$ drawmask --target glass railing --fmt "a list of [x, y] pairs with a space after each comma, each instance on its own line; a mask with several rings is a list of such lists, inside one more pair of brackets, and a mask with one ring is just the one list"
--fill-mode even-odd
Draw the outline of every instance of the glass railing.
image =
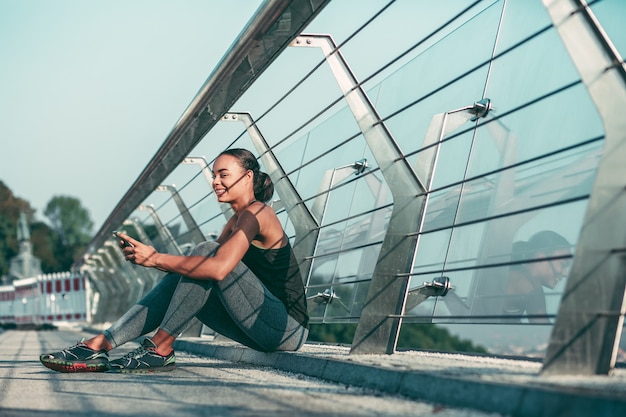
[[[542, 355], [557, 314], [588, 207], [605, 142], [605, 123], [541, 1], [476, 1], [420, 2], [399, 0], [390, 2], [329, 2], [303, 33], [330, 33], [357, 83], [350, 91], [362, 91], [374, 110], [364, 112], [387, 130], [380, 142], [398, 149], [420, 188], [414, 224], [398, 242], [413, 242], [398, 257], [410, 267], [396, 270], [389, 279], [400, 282], [400, 303], [378, 313], [399, 324], [434, 323], [499, 353]], [[228, 209], [216, 203], [207, 174], [214, 158], [227, 147], [255, 148], [265, 171], [263, 153], [270, 153], [279, 161], [287, 181], [291, 183], [312, 216], [316, 237], [304, 268], [312, 323], [359, 323], [371, 298], [370, 285], [384, 275], [378, 268], [385, 253], [398, 185], [389, 182], [390, 163], [381, 164], [381, 149], [372, 148], [371, 133], [337, 85], [345, 82], [319, 51], [293, 41], [227, 110], [248, 113], [270, 148], [262, 152], [241, 121], [227, 115], [214, 125], [128, 217], [121, 227], [154, 245], [156, 250], [184, 254], [203, 239], [214, 239], [229, 217]], [[161, 274], [109, 261], [120, 274], [91, 271], [103, 298], [117, 293], [107, 282], [117, 282], [122, 274], [142, 283], [137, 293], [146, 293]], [[623, 55], [626, 43], [616, 17], [624, 12], [619, 0], [592, 3], [592, 9]], [[293, 242], [300, 230], [290, 216], [289, 198], [276, 192], [272, 204]], [[101, 316], [105, 322], [120, 311], [121, 307]]]

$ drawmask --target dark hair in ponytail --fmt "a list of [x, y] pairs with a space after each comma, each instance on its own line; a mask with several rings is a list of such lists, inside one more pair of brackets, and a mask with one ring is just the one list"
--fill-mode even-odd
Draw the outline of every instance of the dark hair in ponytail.
[[254, 191], [255, 199], [262, 202], [267, 202], [272, 198], [274, 191], [274, 186], [272, 181], [268, 175], [264, 172], [260, 171], [260, 166], [255, 156], [248, 150], [241, 148], [234, 148], [223, 151], [220, 155], [229, 155], [238, 159], [239, 163], [244, 170], [250, 170], [253, 172], [254, 186]]

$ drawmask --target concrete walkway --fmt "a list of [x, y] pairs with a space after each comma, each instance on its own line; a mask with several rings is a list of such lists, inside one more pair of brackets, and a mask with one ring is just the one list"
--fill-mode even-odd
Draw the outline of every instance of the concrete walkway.
[[[392, 355], [350, 355], [347, 347], [306, 344], [300, 352], [261, 353], [220, 338], [184, 338], [176, 342], [178, 368], [174, 372], [144, 375], [96, 374], [60, 374], [44, 368], [37, 360], [40, 353], [64, 348], [91, 334], [82, 330], [68, 331], [10, 331], [0, 334], [0, 416], [127, 416], [143, 415], [158, 416], [271, 416], [396, 416], [413, 415], [438, 417], [531, 416], [590, 416], [597, 417], [626, 415], [626, 369], [618, 369], [611, 377], [539, 377], [539, 362], [464, 355], [418, 352], [405, 352]], [[138, 345], [130, 343], [111, 354], [115, 358]]]
[[[171, 372], [148, 374], [86, 373], [57, 373], [42, 366], [37, 358], [41, 353], [68, 347], [89, 334], [83, 331], [8, 331], [0, 335], [0, 417], [111, 417], [116, 416], [183, 417], [211, 416], [216, 417], [317, 417], [327, 416], [384, 417], [412, 416], [439, 417], [498, 417], [498, 415], [417, 401], [368, 389], [343, 385], [265, 367], [216, 359], [177, 351], [177, 369]], [[116, 358], [137, 347], [137, 343], [130, 343], [114, 351], [110, 357]]]
[[188, 338], [176, 342], [175, 348], [210, 357], [270, 367], [349, 385], [369, 388], [406, 397], [454, 407], [461, 407], [513, 416], [548, 417], [562, 416], [567, 417], [588, 416], [599, 417], [626, 416], [626, 368], [617, 369], [611, 376], [580, 377], [564, 376], [539, 376], [541, 362], [497, 358], [485, 356], [423, 352], [400, 352], [393, 355], [349, 355], [349, 348], [307, 344], [299, 352], [261, 353], [227, 341]]

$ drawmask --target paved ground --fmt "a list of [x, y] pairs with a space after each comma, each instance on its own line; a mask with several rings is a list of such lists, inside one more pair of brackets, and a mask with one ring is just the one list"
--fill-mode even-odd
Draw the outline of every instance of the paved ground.
[[[88, 337], [92, 334], [75, 328], [61, 331], [10, 331], [0, 334], [0, 416], [59, 416], [70, 417], [89, 414], [95, 416], [234, 416], [416, 416], [453, 417], [517, 416], [576, 417], [580, 416], [609, 417], [626, 415], [626, 368], [617, 368], [611, 377], [541, 377], [539, 362], [476, 356], [422, 352], [407, 352], [390, 355], [350, 355], [346, 347], [306, 344], [300, 352], [260, 353], [224, 339], [184, 338], [176, 342], [178, 369], [171, 373], [141, 375], [99, 374], [60, 374], [44, 368], [38, 361], [39, 354], [73, 345], [82, 337]], [[132, 343], [112, 354], [113, 359], [138, 345]]]
[[[225, 416], [229, 417], [266, 416], [374, 416], [493, 417], [501, 415], [418, 401], [372, 389], [338, 383], [327, 382], [300, 374], [238, 361], [230, 361], [177, 351], [178, 367], [175, 371], [161, 374], [129, 375], [102, 373], [80, 374], [62, 374], [51, 371], [39, 364], [38, 357], [41, 353], [70, 346], [89, 334], [82, 331], [8, 331], [0, 334], [0, 417], [55, 416], [71, 417], [78, 416]], [[238, 347], [228, 343], [220, 348], [222, 352], [244, 352]], [[117, 349], [114, 358], [137, 346], [130, 344], [126, 349]], [[188, 343], [206, 347], [206, 340]]]
[[540, 377], [541, 362], [507, 359], [483, 356], [426, 352], [404, 352], [391, 355], [350, 355], [347, 347], [307, 344], [298, 352], [260, 353], [231, 342], [201, 338], [188, 338], [177, 341], [177, 348], [211, 357], [238, 362], [256, 364], [298, 373], [353, 386], [367, 387], [379, 391], [448, 406], [474, 409], [506, 415], [525, 417], [588, 417], [626, 417], [626, 368], [617, 368], [611, 376], [578, 377], [566, 376]]

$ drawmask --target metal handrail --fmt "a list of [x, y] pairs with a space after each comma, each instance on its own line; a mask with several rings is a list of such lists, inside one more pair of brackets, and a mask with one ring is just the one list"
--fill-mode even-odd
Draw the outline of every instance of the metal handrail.
[[302, 30], [331, 0], [323, 0], [312, 2], [305, 0], [266, 0], [259, 8], [254, 16], [231, 46], [185, 111], [154, 156], [111, 213], [74, 266], [79, 267], [85, 255], [94, 252], [109, 238], [111, 231], [118, 227], [153, 191], [202, 139], [230, 108], [235, 102]]

